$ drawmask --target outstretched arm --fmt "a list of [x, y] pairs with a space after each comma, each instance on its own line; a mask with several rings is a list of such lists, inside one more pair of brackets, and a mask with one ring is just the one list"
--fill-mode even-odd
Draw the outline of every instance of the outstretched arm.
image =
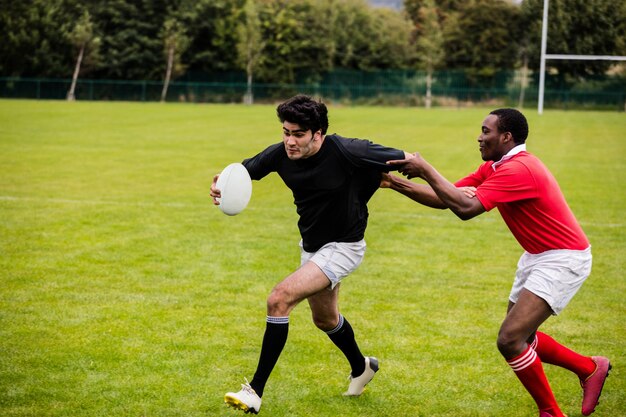
[[[418, 184], [403, 178], [384, 173], [380, 186], [382, 188], [390, 188], [402, 194], [423, 205], [433, 208], [444, 209], [448, 208], [432, 188], [430, 185]], [[464, 186], [462, 187], [456, 187], [460, 190], [469, 198], [474, 198], [476, 187]]]
[[[404, 160], [389, 161], [388, 164], [392, 165], [399, 166], [398, 171], [409, 178], [419, 177], [427, 181], [430, 186], [443, 205], [453, 211], [457, 216], [463, 220], [468, 220], [484, 212], [484, 208], [478, 199], [472, 196], [472, 190], [457, 187], [446, 179], [431, 165], [418, 154], [420, 153], [415, 153], [412, 157]], [[425, 194], [419, 198], [426, 198], [425, 190], [420, 192]], [[405, 194], [416, 201], [421, 202], [407, 194]]]
[[380, 187], [383, 188], [390, 188], [402, 194], [423, 205], [434, 208], [442, 209], [446, 209], [447, 207], [441, 200], [429, 185], [415, 183], [403, 178], [385, 173], [384, 172]]

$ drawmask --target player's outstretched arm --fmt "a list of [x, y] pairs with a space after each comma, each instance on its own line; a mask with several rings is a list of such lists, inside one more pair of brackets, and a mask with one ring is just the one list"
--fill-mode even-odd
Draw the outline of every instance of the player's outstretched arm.
[[382, 188], [389, 188], [402, 194], [421, 204], [432, 208], [443, 209], [448, 208], [441, 200], [429, 185], [422, 184], [418, 184], [403, 178], [389, 174], [384, 173], [380, 186]]
[[468, 220], [484, 212], [484, 208], [478, 199], [474, 197], [473, 189], [468, 189], [458, 188], [444, 177], [431, 165], [416, 152], [411, 157], [404, 160], [388, 161], [388, 164], [398, 167], [398, 171], [409, 178], [419, 177], [427, 181], [430, 186], [444, 205], [456, 214], [461, 220]]
[[[423, 184], [418, 184], [403, 178], [389, 174], [384, 173], [379, 187], [392, 189], [404, 195], [421, 204], [432, 208], [443, 209], [447, 209], [448, 207], [438, 196], [434, 190], [429, 185]], [[463, 187], [456, 187], [461, 191], [469, 198], [474, 198], [476, 187], [465, 186]]]

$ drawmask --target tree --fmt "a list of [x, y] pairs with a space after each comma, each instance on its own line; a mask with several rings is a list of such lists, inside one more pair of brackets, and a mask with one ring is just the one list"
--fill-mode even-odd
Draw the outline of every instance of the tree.
[[259, 3], [259, 15], [261, 23], [261, 30], [264, 43], [264, 52], [261, 56], [258, 63], [258, 78], [264, 82], [286, 84], [292, 84], [298, 82], [312, 83], [319, 80], [320, 74], [330, 69], [332, 61], [332, 41], [328, 35], [326, 17], [322, 12], [326, 6], [325, 2], [309, 0], [265, 0]]
[[494, 77], [499, 71], [517, 68], [520, 33], [522, 29], [520, 22], [520, 7], [501, 0], [477, 0], [465, 4], [460, 11], [448, 15], [444, 29], [445, 64], [448, 69], [464, 69], [470, 83], [483, 86], [494, 85], [496, 81]]
[[427, 72], [426, 85], [427, 90], [425, 103], [426, 108], [430, 108], [432, 104], [432, 88], [433, 72], [442, 62], [444, 58], [443, 45], [443, 34], [434, 0], [424, 0], [422, 5], [418, 13], [418, 20], [416, 24], [417, 39], [416, 43], [419, 59]]
[[109, 0], [105, 1], [93, 1], [93, 5], [90, 10], [99, 32], [103, 35], [100, 50], [104, 59], [95, 72], [96, 76], [100, 78], [134, 80], [162, 80], [162, 40], [159, 35], [163, 27], [164, 21], [169, 14], [169, 10], [176, 10], [177, 0], [145, 0], [132, 2], [124, 0]]
[[369, 9], [369, 27], [367, 26], [360, 28], [364, 33], [363, 38], [367, 39], [364, 53], [359, 56], [360, 60], [359, 68], [367, 70], [394, 69], [404, 69], [408, 68], [412, 54], [412, 47], [410, 43], [412, 27], [411, 22], [402, 14], [394, 10], [383, 8]]
[[[468, 0], [434, 0], [434, 4], [433, 6], [437, 8], [440, 22], [443, 25], [448, 15], [455, 13], [461, 10], [467, 1]], [[404, 9], [406, 13], [411, 19], [414, 22], [418, 22], [420, 10], [424, 7], [428, 0], [404, 0]]]
[[64, 77], [72, 71], [73, 54], [67, 37], [68, 27], [68, 22], [74, 22], [81, 15], [75, 4], [68, 0], [31, 0], [26, 2], [7, 0], [0, 0], [0, 25], [3, 35], [0, 44], [0, 74], [7, 76], [38, 77]]
[[69, 38], [71, 42], [78, 50], [75, 67], [70, 88], [67, 94], [67, 100], [71, 101], [75, 100], [75, 90], [78, 77], [85, 54], [89, 54], [88, 61], [95, 62], [97, 59], [100, 42], [100, 39], [95, 35], [90, 13], [85, 10], [74, 26], [73, 30], [69, 33]]
[[165, 101], [171, 77], [181, 74], [185, 68], [181, 61], [181, 55], [189, 45], [189, 41], [186, 35], [184, 26], [175, 17], [171, 17], [165, 20], [161, 34], [166, 58], [166, 71], [161, 96], [161, 102]]
[[330, 1], [329, 3], [329, 9], [331, 12], [328, 24], [333, 40], [332, 67], [336, 67], [348, 69], [356, 69], [362, 67], [361, 60], [362, 54], [366, 52], [369, 37], [366, 28], [370, 29], [371, 21], [369, 10], [362, 0]]
[[321, 14], [328, 19], [324, 27], [324, 32], [332, 41], [330, 46], [332, 63], [331, 67], [338, 68], [364, 70], [391, 69], [403, 69], [409, 66], [411, 51], [410, 39], [411, 25], [402, 13], [386, 8], [371, 8], [362, 0], [329, 0], [328, 5], [329, 11]]
[[253, 104], [253, 99], [252, 84], [254, 71], [262, 53], [264, 45], [261, 32], [261, 25], [255, 0], [247, 0], [243, 10], [244, 20], [238, 27], [237, 32], [239, 37], [239, 41], [237, 45], [238, 55], [240, 64], [245, 68], [247, 77], [247, 90], [244, 99], [244, 104]]
[[[182, 58], [187, 64], [187, 78], [200, 79], [207, 74], [238, 71], [240, 67], [237, 60], [237, 54], [232, 52], [237, 50], [237, 31], [232, 29], [238, 25], [245, 0], [186, 0], [181, 6], [181, 20], [188, 29], [187, 34], [191, 43]], [[237, 81], [240, 79], [238, 74]]]

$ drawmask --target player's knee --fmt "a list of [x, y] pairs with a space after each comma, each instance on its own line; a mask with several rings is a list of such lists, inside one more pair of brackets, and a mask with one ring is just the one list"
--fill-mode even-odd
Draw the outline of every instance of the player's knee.
[[338, 318], [326, 316], [317, 315], [313, 315], [312, 318], [313, 322], [317, 328], [321, 330], [326, 332], [332, 330], [337, 326], [338, 322]]
[[274, 288], [270, 294], [267, 300], [267, 307], [268, 315], [272, 316], [281, 317], [288, 316], [291, 309], [288, 294], [283, 290], [279, 288]]
[[497, 341], [497, 345], [498, 349], [503, 356], [508, 359], [520, 354], [523, 349], [524, 339], [513, 333], [501, 329], [498, 335]]

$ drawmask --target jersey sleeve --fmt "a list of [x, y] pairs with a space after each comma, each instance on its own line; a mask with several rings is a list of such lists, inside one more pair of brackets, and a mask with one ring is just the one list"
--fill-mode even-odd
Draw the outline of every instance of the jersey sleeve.
[[249, 173], [252, 180], [259, 180], [268, 175], [268, 174], [277, 170], [276, 162], [281, 151], [285, 151], [282, 143], [278, 143], [273, 145], [272, 145], [253, 157], [245, 159], [242, 163]]
[[392, 160], [404, 159], [405, 155], [404, 151], [374, 143], [368, 140], [351, 138], [344, 138], [336, 136], [337, 142], [341, 150], [351, 163], [358, 167], [369, 167], [386, 172], [398, 169], [398, 167], [386, 164], [387, 161]]
[[484, 182], [487, 177], [486, 173], [488, 173], [487, 169], [490, 169], [491, 163], [483, 163], [476, 171], [459, 180], [455, 182], [455, 186], [460, 187], [465, 187], [469, 186], [473, 187], [477, 187]]
[[476, 196], [488, 212], [502, 203], [509, 203], [538, 197], [538, 187], [534, 178], [527, 166], [518, 161], [513, 160], [499, 166], [497, 170], [480, 184], [476, 190]]

